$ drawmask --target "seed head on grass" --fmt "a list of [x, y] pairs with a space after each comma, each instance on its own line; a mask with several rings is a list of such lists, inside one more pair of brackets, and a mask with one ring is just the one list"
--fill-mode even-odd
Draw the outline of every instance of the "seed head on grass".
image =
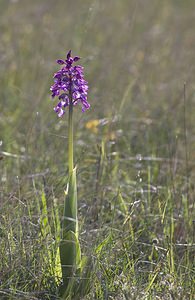
[[66, 107], [70, 105], [76, 105], [81, 103], [83, 112], [91, 107], [87, 100], [88, 84], [86, 80], [85, 82], [83, 71], [84, 68], [79, 65], [72, 66], [81, 58], [77, 56], [71, 58], [71, 49], [67, 54], [66, 60], [58, 59], [57, 63], [63, 67], [54, 74], [54, 83], [50, 89], [52, 93], [52, 98], [58, 97], [59, 103], [55, 106], [54, 110], [58, 115], [58, 117], [62, 117], [64, 115]]

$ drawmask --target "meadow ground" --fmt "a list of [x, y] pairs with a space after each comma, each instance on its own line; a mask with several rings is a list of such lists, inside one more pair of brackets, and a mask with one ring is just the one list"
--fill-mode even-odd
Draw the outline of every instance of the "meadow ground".
[[89, 294], [82, 297], [82, 290], [78, 299], [187, 299], [192, 299], [195, 291], [195, 271], [193, 263], [195, 251], [194, 181], [195, 177], [195, 34], [195, 0], [105, 0], [56, 0], [0, 0], [0, 99], [0, 171], [0, 299], [57, 299], [58, 278], [55, 274], [54, 266], [67, 177], [67, 118], [58, 119], [54, 112], [49, 90], [53, 74], [57, 70], [56, 59], [63, 58], [68, 50], [72, 49], [74, 55], [80, 55], [85, 69], [85, 75], [90, 87], [89, 94], [90, 110], [83, 114], [78, 106], [74, 112], [75, 137], [75, 157], [78, 170], [79, 230], [82, 252], [92, 260]]

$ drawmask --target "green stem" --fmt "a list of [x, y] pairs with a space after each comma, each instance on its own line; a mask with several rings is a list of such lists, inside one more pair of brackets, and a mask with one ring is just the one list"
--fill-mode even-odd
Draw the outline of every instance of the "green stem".
[[69, 172], [69, 178], [72, 175], [73, 171], [73, 166], [74, 168], [73, 161], [73, 105], [71, 100], [70, 102], [69, 109], [69, 113], [68, 130], [68, 156]]

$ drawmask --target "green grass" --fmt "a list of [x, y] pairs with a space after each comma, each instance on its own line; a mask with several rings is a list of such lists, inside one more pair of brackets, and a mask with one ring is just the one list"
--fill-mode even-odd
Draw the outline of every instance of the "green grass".
[[[58, 119], [53, 111], [53, 103], [50, 99], [49, 88], [52, 83], [52, 76], [56, 69], [55, 59], [64, 57], [68, 50], [72, 48], [73, 54], [81, 56], [90, 88], [89, 94], [90, 110], [83, 115], [79, 108], [75, 108], [75, 157], [78, 170], [79, 232], [82, 253], [89, 258], [91, 272], [86, 272], [80, 280], [79, 299], [114, 299], [118, 300], [135, 299], [192, 299], [195, 292], [194, 276], [195, 232], [194, 196], [195, 162], [195, 127], [194, 123], [195, 109], [195, 72], [194, 1], [159, 0], [131, 0], [115, 1], [111, 0], [75, 1], [62, 0], [52, 1], [0, 0], [0, 61], [1, 65], [0, 80], [0, 176], [0, 299], [58, 299], [57, 292], [60, 279], [56, 271], [56, 261], [68, 168], [67, 145], [67, 118]], [[89, 277], [90, 292], [84, 296], [84, 282]], [[100, 120], [98, 125], [87, 126], [91, 120]], [[184, 100], [184, 82], [186, 82], [186, 96]]]

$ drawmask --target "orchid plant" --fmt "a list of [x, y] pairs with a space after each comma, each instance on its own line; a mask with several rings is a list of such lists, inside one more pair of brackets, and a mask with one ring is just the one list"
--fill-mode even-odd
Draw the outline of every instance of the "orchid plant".
[[76, 173], [76, 167], [74, 167], [73, 152], [73, 109], [77, 104], [81, 104], [83, 112], [90, 108], [90, 105], [87, 101], [88, 83], [85, 81], [83, 72], [84, 68], [79, 65], [74, 65], [80, 58], [77, 56], [71, 57], [71, 49], [67, 54], [66, 60], [59, 59], [57, 62], [62, 68], [54, 74], [54, 83], [50, 89], [52, 93], [52, 98], [58, 98], [58, 103], [54, 108], [54, 110], [57, 114], [59, 118], [63, 117], [67, 108], [69, 113], [68, 122], [68, 160], [69, 172], [68, 181], [64, 206], [64, 210], [63, 219], [61, 225], [61, 237], [59, 249], [60, 253], [60, 260], [62, 273], [62, 277], [64, 290], [66, 290], [71, 280], [81, 267], [81, 255], [80, 246], [78, 238], [78, 229], [77, 206], [77, 196]]

